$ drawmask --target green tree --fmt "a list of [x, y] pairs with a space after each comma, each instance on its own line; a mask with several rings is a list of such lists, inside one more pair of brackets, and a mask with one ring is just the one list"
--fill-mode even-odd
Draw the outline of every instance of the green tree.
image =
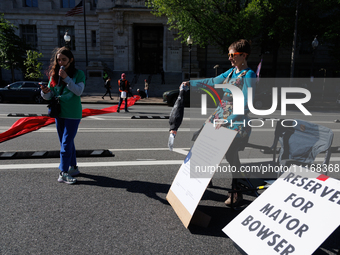
[[314, 37], [318, 34], [318, 40], [322, 43], [334, 45], [336, 38], [339, 38], [339, 6], [340, 0], [284, 0], [253, 0], [249, 8], [256, 8], [259, 14], [261, 31], [259, 43], [261, 45], [262, 53], [269, 52], [273, 54], [272, 67], [272, 76], [276, 76], [277, 62], [280, 48], [292, 49], [293, 38], [295, 31], [295, 16], [297, 10], [297, 25], [296, 29], [297, 35], [297, 47], [307, 41], [308, 43], [309, 51], [312, 51], [311, 43]]
[[168, 23], [171, 29], [179, 29], [178, 38], [182, 38], [183, 43], [189, 35], [194, 39], [194, 43], [204, 47], [209, 44], [217, 46], [223, 53], [227, 53], [230, 44], [237, 39], [244, 38], [251, 38], [259, 33], [258, 8], [249, 8], [250, 0], [243, 1], [237, 0], [230, 1], [222, 0], [150, 0], [146, 3], [148, 7], [153, 9], [153, 14], [160, 16], [165, 15], [168, 19]]
[[[340, 25], [340, 0], [330, 0], [325, 3], [322, 7], [328, 10], [323, 15], [319, 15], [315, 27], [315, 32], [314, 30], [315, 35], [318, 35], [318, 39], [321, 44], [325, 44], [329, 45], [329, 53], [334, 61], [335, 66], [338, 77], [340, 73], [340, 33], [339, 29]], [[316, 8], [315, 12], [318, 13]]]
[[[293, 44], [294, 33], [297, 32], [296, 41], [298, 45], [305, 41], [311, 41], [317, 34], [320, 43], [339, 45], [339, 13], [340, 0], [224, 0], [148, 0], [147, 6], [153, 9], [153, 13], [158, 16], [166, 16], [171, 29], [178, 29], [178, 36], [184, 42], [190, 34], [194, 39], [194, 43], [204, 47], [209, 44], [215, 45], [221, 49], [224, 54], [228, 51], [228, 46], [234, 41], [241, 38], [251, 39], [253, 43], [253, 47], [260, 47], [262, 54], [269, 52], [273, 55], [272, 64], [272, 76], [276, 77], [276, 73], [279, 51], [283, 48], [290, 50]], [[339, 56], [339, 47], [333, 47], [332, 56]], [[295, 27], [296, 10], [297, 12], [297, 26]]]
[[12, 81], [14, 81], [14, 69], [19, 69], [24, 70], [24, 66], [23, 64], [26, 54], [26, 50], [31, 48], [19, 37], [15, 34], [15, 30], [17, 27], [12, 24], [4, 18], [4, 14], [0, 14], [0, 67], [7, 70], [11, 70], [12, 77]]
[[43, 77], [43, 75], [41, 71], [43, 64], [37, 60], [39, 60], [39, 58], [43, 57], [43, 54], [35, 51], [29, 50], [27, 50], [27, 57], [25, 61], [24, 62], [25, 68], [26, 66], [26, 71], [25, 78], [27, 78], [31, 80], [38, 80], [38, 79]]

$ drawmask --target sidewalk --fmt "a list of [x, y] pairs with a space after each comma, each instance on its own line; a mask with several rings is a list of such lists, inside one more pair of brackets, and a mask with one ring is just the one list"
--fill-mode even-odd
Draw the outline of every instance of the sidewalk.
[[[96, 95], [90, 95], [90, 94], [81, 97], [81, 101], [82, 103], [95, 104], [110, 104], [114, 105], [119, 103], [119, 99], [117, 95], [115, 94], [112, 95], [113, 100], [112, 101], [108, 95], [104, 97], [104, 99], [103, 100], [102, 96]], [[163, 100], [161, 97], [151, 97], [147, 98], [141, 99], [135, 102], [136, 105], [140, 104], [149, 105], [167, 105]]]
[[[81, 101], [82, 103], [95, 104], [118, 104], [119, 100], [117, 93], [112, 93], [112, 97], [113, 99], [112, 101], [108, 95], [104, 97], [104, 100], [101, 95], [99, 95], [96, 93], [88, 93], [81, 97]], [[307, 106], [307, 109], [312, 110], [340, 110], [340, 107], [335, 104], [335, 102], [316, 102], [315, 104]], [[135, 103], [136, 105], [140, 104], [149, 105], [168, 105], [164, 102], [162, 97], [150, 97], [148, 98], [140, 99]]]

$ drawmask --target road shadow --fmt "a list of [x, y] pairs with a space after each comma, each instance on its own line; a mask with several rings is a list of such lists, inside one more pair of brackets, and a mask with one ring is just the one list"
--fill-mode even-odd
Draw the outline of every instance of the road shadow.
[[[253, 201], [245, 199], [238, 207], [233, 209], [224, 205], [224, 200], [226, 199], [226, 195], [218, 192], [220, 190], [227, 191], [230, 189], [223, 187], [214, 185], [213, 187], [207, 189], [204, 194], [201, 201], [208, 201], [220, 202], [222, 206], [208, 205], [198, 205], [197, 210], [198, 210], [210, 216], [211, 218], [209, 225], [205, 228], [192, 224], [189, 225], [188, 229], [192, 234], [199, 235], [211, 236], [228, 238], [228, 236], [221, 230], [227, 225], [244, 209]], [[134, 180], [130, 181], [121, 180], [108, 177], [82, 173], [78, 176], [88, 180], [78, 180], [76, 185], [89, 185], [107, 188], [114, 188], [125, 189], [127, 192], [143, 194], [148, 197], [170, 206], [167, 200], [159, 196], [158, 194], [167, 194], [170, 188], [171, 184], [165, 184]], [[331, 253], [335, 255], [340, 246], [339, 239], [340, 241], [340, 227], [338, 227], [312, 255], [323, 255]], [[235, 248], [239, 250], [241, 254], [246, 254], [235, 244], [234, 243]]]
[[77, 185], [86, 185], [103, 187], [110, 188], [115, 188], [126, 189], [126, 191], [133, 193], [138, 193], [143, 194], [150, 198], [157, 200], [164, 204], [169, 204], [166, 200], [156, 194], [162, 193], [167, 194], [170, 188], [170, 185], [143, 181], [128, 181], [116, 179], [104, 176], [93, 175], [89, 174], [82, 173], [77, 176], [78, 177], [86, 178], [90, 180], [77, 180]]

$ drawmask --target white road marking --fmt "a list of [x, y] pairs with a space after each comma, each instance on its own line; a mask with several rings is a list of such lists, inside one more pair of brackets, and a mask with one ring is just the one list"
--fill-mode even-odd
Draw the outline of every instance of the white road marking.
[[[95, 120], [104, 120], [106, 119], [102, 117], [92, 116], [88, 116], [87, 118]], [[100, 116], [100, 115], [99, 114], [99, 116]]]
[[[111, 161], [103, 162], [78, 162], [78, 166], [83, 168], [87, 167], [91, 167], [95, 168], [100, 167], [105, 167], [126, 166], [142, 166], [163, 165], [179, 165], [183, 163], [183, 160], [158, 160], [156, 161], [116, 161], [109, 162]], [[45, 163], [40, 164], [16, 164], [4, 165], [0, 165], [0, 170], [4, 170], [25, 169], [31, 169], [52, 168], [58, 168], [59, 164], [59, 163]]]
[[[78, 131], [80, 133], [112, 133], [137, 133], [141, 132], [143, 133], [164, 132], [168, 133], [169, 132], [169, 128], [79, 128]], [[51, 128], [52, 127], [45, 127], [33, 132], [46, 133], [55, 133], [56, 131], [55, 127]], [[274, 132], [275, 128], [260, 128], [262, 127], [257, 128], [253, 127], [255, 128], [252, 128], [252, 132]], [[198, 128], [181, 128], [177, 131], [180, 132], [193, 132], [197, 131]], [[333, 132], [340, 132], [340, 129], [332, 129]], [[0, 126], [0, 132], [4, 132], [7, 130], [2, 130]]]
[[[141, 161], [115, 161], [109, 162], [111, 161], [101, 162], [78, 162], [78, 166], [83, 168], [90, 167], [94, 168], [101, 167], [105, 167], [128, 166], [143, 166], [166, 165], [181, 165], [184, 160], [159, 160], [151, 161], [147, 160]], [[58, 168], [59, 163], [44, 163], [38, 164], [16, 164], [0, 165], [0, 170], [6, 170], [27, 169], [39, 169], [54, 168]], [[249, 159], [241, 159], [241, 163], [262, 162], [271, 161], [273, 158], [253, 158]], [[331, 158], [331, 164], [333, 164], [333, 169], [335, 164], [339, 164], [340, 161], [340, 157]], [[315, 162], [320, 163], [318, 162], [323, 162], [324, 158], [316, 158]], [[227, 163], [227, 161], [223, 159], [222, 163]]]
[[[80, 127], [77, 132], [84, 133], [96, 132], [95, 133], [101, 132], [116, 133], [129, 133], [134, 132], [132, 133], [143, 132], [143, 133], [150, 132], [169, 132], [169, 128], [125, 128], [127, 127], [121, 128], [82, 128]], [[56, 128], [52, 128], [44, 127], [34, 132], [42, 132], [40, 133], [49, 132], [56, 132]], [[179, 131], [186, 132], [194, 131], [189, 128], [180, 128], [182, 129]]]
[[191, 148], [174, 148], [173, 151], [186, 156], [188, 153], [190, 149]]
[[[166, 148], [130, 148], [126, 149], [107, 149], [112, 152], [119, 151], [167, 151], [170, 149]], [[178, 148], [176, 149], [173, 150], [179, 153], [182, 154], [182, 151], [186, 150], [190, 150], [190, 148]]]

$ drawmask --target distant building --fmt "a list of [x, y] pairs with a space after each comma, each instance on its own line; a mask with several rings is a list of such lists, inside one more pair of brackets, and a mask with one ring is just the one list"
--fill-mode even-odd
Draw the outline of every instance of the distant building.
[[[5, 18], [19, 28], [18, 34], [43, 54], [44, 69], [48, 68], [51, 53], [55, 47], [65, 46], [64, 35], [67, 30], [71, 38], [70, 46], [76, 58], [77, 66], [86, 72], [88, 77], [102, 77], [103, 71], [108, 70], [112, 72], [124, 72], [132, 74], [159, 75], [163, 68], [167, 80], [172, 75], [180, 79], [188, 79], [189, 65], [189, 55], [188, 46], [175, 39], [177, 31], [168, 29], [166, 17], [157, 17], [152, 14], [150, 9], [146, 8], [144, 0], [85, 0], [86, 14], [86, 28], [88, 64], [86, 65], [84, 22], [83, 13], [72, 16], [64, 16], [81, 0], [0, 0], [0, 12], [5, 14]], [[228, 69], [230, 65], [226, 55], [221, 55], [217, 48], [210, 46], [204, 49], [194, 45], [191, 54], [191, 77], [211, 77]], [[309, 77], [311, 70], [311, 45], [301, 44], [298, 50], [301, 54], [296, 58], [295, 71], [296, 77]], [[327, 69], [327, 76], [332, 75], [331, 62], [320, 45], [314, 61], [315, 77], [323, 76], [323, 72], [318, 71], [322, 68]], [[281, 52], [278, 60], [277, 77], [288, 77], [290, 68], [290, 53], [289, 49]], [[272, 57], [270, 52], [262, 57], [264, 58], [261, 74], [270, 74]], [[250, 66], [255, 70], [261, 59], [259, 55], [260, 49], [253, 48], [253, 53], [249, 60]], [[2, 70], [3, 80], [10, 80], [10, 72]], [[16, 80], [24, 79], [20, 71], [16, 71]], [[218, 70], [213, 68], [218, 65]]]

